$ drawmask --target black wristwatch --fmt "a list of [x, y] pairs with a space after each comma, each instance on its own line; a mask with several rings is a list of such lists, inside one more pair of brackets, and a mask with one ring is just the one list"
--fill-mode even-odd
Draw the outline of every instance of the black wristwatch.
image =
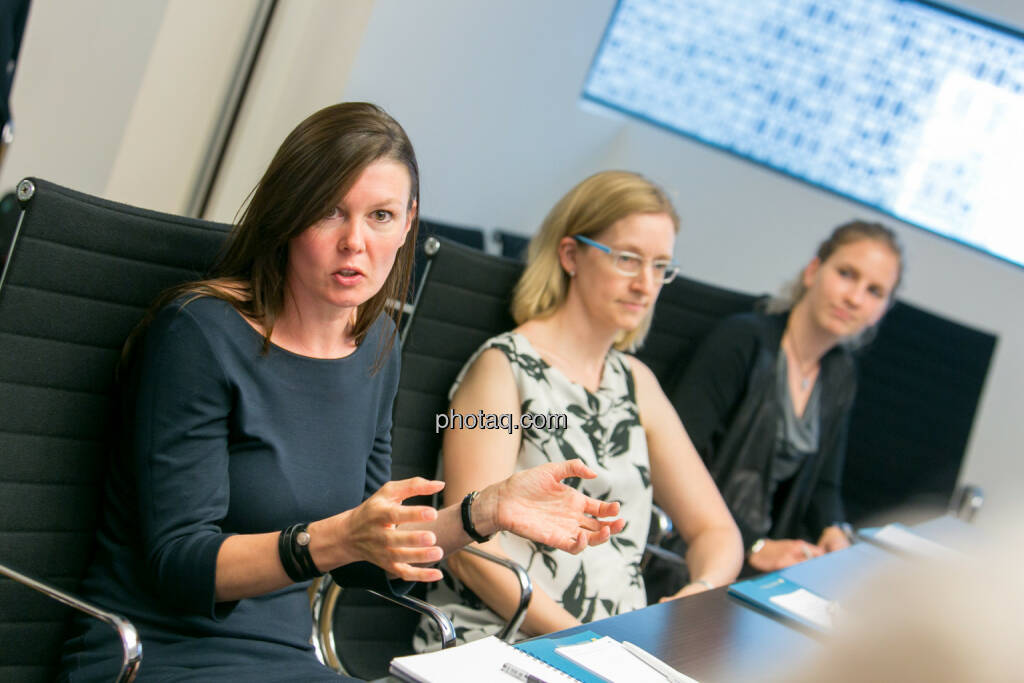
[[464, 497], [461, 506], [461, 515], [463, 528], [473, 541], [480, 543], [486, 542], [492, 538], [494, 534], [486, 536], [478, 532], [473, 523], [471, 514], [472, 504], [480, 493], [477, 491], [472, 491]]

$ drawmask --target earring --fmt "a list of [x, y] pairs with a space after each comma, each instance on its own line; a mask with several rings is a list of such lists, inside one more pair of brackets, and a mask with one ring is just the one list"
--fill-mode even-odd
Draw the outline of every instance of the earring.
[[575, 271], [569, 271], [568, 274], [570, 278], [576, 277], [575, 276]]

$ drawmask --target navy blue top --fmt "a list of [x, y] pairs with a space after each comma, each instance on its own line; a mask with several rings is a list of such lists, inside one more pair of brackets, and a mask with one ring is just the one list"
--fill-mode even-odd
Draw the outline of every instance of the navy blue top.
[[[392, 406], [399, 378], [400, 352], [393, 347], [375, 374], [371, 371], [394, 324], [382, 315], [353, 354], [341, 359], [313, 359], [273, 346], [263, 355], [263, 339], [229, 303], [203, 296], [183, 306], [181, 299], [160, 310], [146, 333], [139, 355], [122, 387], [124, 426], [121, 443], [112, 456], [96, 558], [83, 583], [83, 597], [129, 618], [139, 629], [143, 646], [141, 681], [162, 676], [203, 678], [222, 666], [228, 676], [272, 681], [279, 666], [282, 679], [305, 679], [318, 674], [336, 682], [339, 678], [325, 668], [295, 669], [304, 666], [318, 667], [309, 643], [312, 625], [305, 582], [269, 594], [232, 603], [217, 603], [214, 598], [216, 556], [228, 535], [276, 531], [294, 523], [325, 518], [358, 505], [390, 478]], [[119, 664], [118, 640], [107, 626], [83, 617], [65, 646], [64, 667], [69, 680], [108, 679]], [[339, 583], [388, 590], [383, 570], [363, 562], [333, 572]]]

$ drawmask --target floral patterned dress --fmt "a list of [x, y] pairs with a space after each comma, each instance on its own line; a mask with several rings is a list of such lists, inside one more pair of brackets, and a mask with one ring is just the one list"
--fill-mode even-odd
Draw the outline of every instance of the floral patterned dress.
[[[508, 357], [517, 386], [523, 414], [566, 415], [567, 428], [521, 428], [507, 438], [522, 438], [516, 471], [544, 463], [579, 458], [599, 476], [593, 480], [570, 479], [565, 482], [598, 500], [619, 501], [626, 528], [606, 542], [575, 555], [503, 532], [497, 537], [508, 556], [526, 568], [534, 584], [581, 621], [588, 622], [646, 606], [646, 598], [640, 563], [648, 532], [652, 500], [647, 444], [637, 405], [635, 384], [626, 355], [613, 349], [607, 354], [597, 392], [591, 392], [545, 362], [522, 334], [508, 332], [488, 340], [464, 366], [449, 394], [453, 396], [469, 368], [486, 349], [497, 348]], [[460, 644], [498, 632], [505, 622], [447, 571], [443, 580], [429, 588], [427, 599], [452, 617]], [[438, 648], [436, 629], [422, 621], [413, 642], [417, 650]]]

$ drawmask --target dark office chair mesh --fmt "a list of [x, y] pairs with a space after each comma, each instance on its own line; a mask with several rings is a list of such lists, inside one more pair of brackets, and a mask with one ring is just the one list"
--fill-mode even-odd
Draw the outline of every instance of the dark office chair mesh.
[[731, 314], [750, 311], [758, 297], [749, 294], [714, 286], [686, 278], [678, 277], [670, 283], [664, 286], [658, 298], [650, 331], [643, 346], [637, 353], [637, 357], [650, 367], [667, 393], [679, 378], [702, 340], [719, 321]]
[[531, 239], [527, 236], [502, 230], [495, 230], [494, 237], [498, 243], [501, 255], [507, 258], [516, 260], [525, 261], [530, 240]]
[[11, 192], [4, 195], [0, 201], [0, 269], [2, 269], [5, 262], [9, 248], [20, 213], [20, 207], [14, 192]]
[[[74, 593], [91, 556], [106, 458], [106, 437], [110, 415], [108, 397], [122, 343], [156, 295], [169, 286], [199, 276], [211, 262], [225, 235], [225, 226], [141, 210], [78, 193], [41, 180], [32, 180], [34, 195], [19, 191], [24, 212], [0, 287], [0, 563]], [[69, 609], [11, 580], [0, 579], [0, 680], [37, 681], [52, 680]]]
[[478, 251], [441, 238], [439, 251], [432, 257], [428, 272], [403, 341], [402, 354], [402, 371], [396, 403], [393, 436], [393, 475], [395, 479], [426, 474], [433, 477], [436, 466], [440, 437], [435, 431], [435, 415], [448, 410], [447, 394], [459, 370], [477, 348], [490, 337], [516, 326], [509, 312], [512, 290], [522, 270], [522, 264]]
[[410, 300], [414, 299], [418, 286], [422, 279], [424, 267], [427, 259], [423, 251], [423, 245], [426, 240], [431, 237], [446, 239], [484, 252], [485, 239], [483, 230], [479, 228], [455, 225], [435, 220], [421, 219], [419, 223], [416, 256], [412, 282], [410, 288]]
[[[522, 264], [486, 254], [478, 250], [441, 237], [439, 251], [430, 258], [425, 280], [419, 293], [414, 312], [405, 329], [402, 351], [402, 370], [394, 413], [392, 460], [392, 478], [435, 477], [441, 437], [435, 433], [435, 415], [448, 411], [447, 394], [459, 370], [477, 348], [492, 336], [515, 326], [508, 311], [511, 291], [522, 269]], [[411, 633], [419, 618], [357, 590], [344, 590], [338, 602], [339, 611], [334, 623], [336, 650], [346, 670], [358, 677], [373, 678], [385, 675], [390, 657], [411, 652]], [[355, 606], [363, 618], [355, 619], [341, 615], [340, 605]], [[389, 622], [389, 618], [395, 626], [391, 631], [365, 626]], [[418, 586], [414, 595], [422, 598], [426, 587]], [[412, 499], [413, 504], [430, 504], [430, 500]]]
[[899, 301], [882, 321], [877, 339], [860, 354], [858, 392], [851, 420], [843, 488], [848, 515], [853, 522], [869, 522], [892, 509], [913, 505], [935, 512], [945, 511], [953, 492], [997, 338]]

